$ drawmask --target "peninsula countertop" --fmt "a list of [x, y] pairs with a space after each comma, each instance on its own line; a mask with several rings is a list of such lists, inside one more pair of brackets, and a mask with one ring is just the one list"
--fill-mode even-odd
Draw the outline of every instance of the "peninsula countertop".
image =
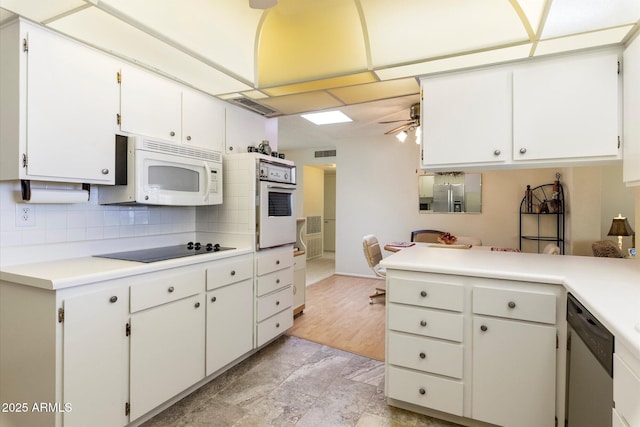
[[640, 360], [640, 262], [635, 260], [578, 256], [560, 256], [511, 252], [481, 251], [420, 246], [416, 245], [402, 250], [385, 258], [381, 263], [384, 268], [457, 275], [545, 283], [562, 285], [582, 302], [615, 336], [617, 340], [629, 350]]

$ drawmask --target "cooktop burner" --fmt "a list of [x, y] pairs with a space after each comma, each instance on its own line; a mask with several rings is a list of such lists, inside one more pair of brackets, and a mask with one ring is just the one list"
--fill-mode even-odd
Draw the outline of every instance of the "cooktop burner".
[[231, 247], [223, 247], [218, 244], [206, 243], [204, 245], [198, 242], [190, 242], [186, 245], [180, 245], [129, 251], [95, 255], [94, 256], [98, 257], [115, 259], [133, 261], [147, 263], [171, 259], [191, 256], [216, 252], [235, 249]]

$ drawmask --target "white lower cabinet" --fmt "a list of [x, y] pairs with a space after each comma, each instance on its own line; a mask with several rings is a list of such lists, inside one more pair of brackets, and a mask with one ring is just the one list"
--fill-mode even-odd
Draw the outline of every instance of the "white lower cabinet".
[[205, 377], [205, 306], [204, 295], [202, 293], [133, 314], [131, 320], [130, 387], [131, 420], [138, 418], [197, 382]]
[[563, 393], [564, 381], [556, 379], [564, 377], [566, 352], [556, 348], [559, 327], [566, 334], [563, 314], [566, 291], [560, 286], [387, 269], [387, 313], [386, 394], [391, 404], [437, 416], [433, 411], [444, 412], [455, 416], [452, 420], [465, 425], [479, 421], [507, 427], [554, 427], [556, 418], [564, 420]]
[[613, 362], [614, 363], [613, 370], [613, 390], [614, 406], [613, 413], [614, 427], [616, 424], [616, 419], [620, 426], [629, 427], [640, 427], [640, 360], [623, 346], [617, 342]]

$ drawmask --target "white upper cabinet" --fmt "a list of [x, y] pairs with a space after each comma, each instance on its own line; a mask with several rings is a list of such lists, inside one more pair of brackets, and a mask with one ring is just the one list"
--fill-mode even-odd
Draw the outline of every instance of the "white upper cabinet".
[[629, 185], [640, 186], [640, 37], [636, 37], [634, 41], [627, 47], [623, 54], [623, 84], [624, 114], [623, 137], [623, 179]]
[[266, 119], [262, 116], [258, 114], [250, 112], [241, 108], [229, 105], [226, 110], [226, 138], [225, 153], [228, 154], [242, 153], [247, 152], [247, 146], [258, 146], [262, 140], [268, 139], [266, 134], [265, 123]]
[[511, 136], [511, 73], [506, 70], [488, 70], [471, 73], [467, 73], [422, 80], [422, 95], [421, 122], [423, 139], [422, 144], [422, 165], [426, 167], [433, 166], [443, 167], [464, 164], [483, 164], [487, 166], [503, 163], [510, 158]]
[[513, 145], [515, 161], [601, 157], [614, 157], [618, 156], [619, 118], [619, 90], [618, 55], [611, 53], [606, 55], [570, 57], [551, 63], [542, 63], [516, 69], [513, 75]]
[[120, 130], [126, 132], [177, 143], [181, 143], [221, 151], [224, 145], [225, 129], [225, 108], [223, 103], [212, 97], [137, 67], [127, 65], [122, 67], [121, 84]]
[[210, 96], [197, 91], [185, 88], [182, 92], [182, 142], [186, 144], [212, 149], [222, 153], [224, 149], [225, 131], [225, 107], [223, 103]]
[[118, 92], [116, 76], [119, 65], [115, 59], [43, 28], [23, 21], [16, 21], [2, 29], [1, 41], [2, 59], [1, 88], [2, 110], [1, 135], [2, 179], [28, 179], [52, 181], [112, 184], [114, 180], [115, 134], [117, 130]]

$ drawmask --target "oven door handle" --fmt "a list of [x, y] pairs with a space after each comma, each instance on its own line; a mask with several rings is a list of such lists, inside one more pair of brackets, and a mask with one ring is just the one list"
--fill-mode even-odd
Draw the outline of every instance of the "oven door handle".
[[269, 189], [274, 189], [291, 190], [291, 191], [295, 190], [295, 187], [293, 186], [288, 186], [278, 185], [268, 184], [267, 187]]

